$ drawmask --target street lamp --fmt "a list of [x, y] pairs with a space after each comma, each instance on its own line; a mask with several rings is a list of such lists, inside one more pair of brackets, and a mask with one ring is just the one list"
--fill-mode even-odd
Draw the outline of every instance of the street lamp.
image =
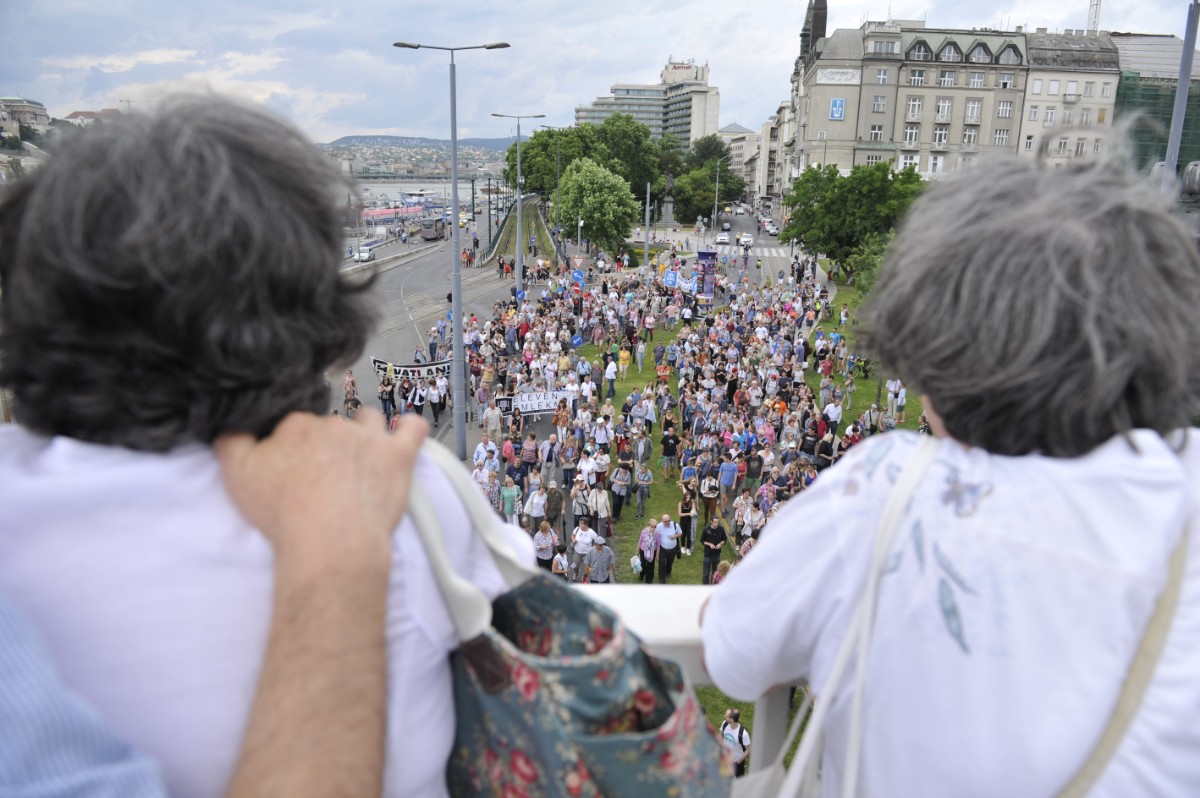
[[584, 252], [583, 251], [582, 246], [582, 228], [584, 221], [581, 216], [578, 221], [577, 242], [577, 247], [580, 253]]
[[720, 166], [722, 162], [730, 159], [733, 155], [729, 155], [717, 160], [716, 171], [716, 181], [714, 197], [714, 206], [712, 218], [712, 228], [715, 241], [717, 221], [718, 217], [717, 213], [719, 197], [719, 182]]
[[544, 114], [528, 115], [515, 115], [492, 113], [493, 117], [516, 119], [517, 125], [517, 212], [516, 235], [517, 240], [516, 253], [516, 289], [518, 293], [524, 290], [524, 279], [522, 250], [524, 245], [522, 235], [521, 222], [523, 214], [522, 202], [523, 198], [523, 179], [521, 173], [521, 142], [520, 123], [522, 119], [546, 118]]
[[565, 127], [558, 127], [547, 125], [541, 125], [540, 128], [558, 131], [555, 136], [556, 144], [556, 199], [554, 204], [556, 232], [561, 242], [560, 208], [561, 200], [559, 192], [561, 177], [561, 131], [568, 129]]
[[455, 435], [455, 454], [461, 460], [466, 460], [466, 402], [465, 377], [467, 368], [464, 341], [464, 316], [462, 304], [462, 282], [460, 252], [458, 186], [455, 52], [463, 50], [484, 49], [490, 50], [509, 48], [509, 43], [498, 42], [481, 45], [461, 47], [434, 46], [400, 41], [393, 43], [395, 47], [406, 49], [433, 49], [449, 52], [451, 153], [452, 213], [452, 232], [453, 250], [451, 254], [452, 294], [451, 300], [452, 308], [451, 333], [453, 337], [451, 379], [453, 403], [453, 423]]

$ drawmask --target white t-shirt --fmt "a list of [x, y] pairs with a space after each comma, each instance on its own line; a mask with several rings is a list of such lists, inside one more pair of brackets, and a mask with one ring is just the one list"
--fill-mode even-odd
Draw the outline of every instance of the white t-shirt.
[[[1002, 457], [945, 440], [909, 507], [886, 562], [869, 654], [860, 791], [866, 795], [975, 796], [1052, 796], [1075, 774], [1108, 721], [1131, 660], [1167, 579], [1167, 561], [1186, 524], [1191, 522], [1187, 577], [1164, 654], [1132, 725], [1091, 796], [1194, 796], [1200, 781], [1200, 502], [1200, 439], [1193, 434], [1181, 457], [1153, 432], [1136, 431], [1129, 442], [1116, 438], [1082, 458]], [[752, 700], [772, 686], [807, 679], [820, 690], [857, 602], [888, 494], [920, 436], [898, 432], [867, 439], [778, 513], [759, 537], [759, 555], [745, 559], [714, 592], [701, 628], [707, 666], [716, 686], [735, 699]], [[831, 699], [824, 755], [823, 795], [840, 795], [853, 681], [851, 668]], [[745, 607], [771, 607], [771, 613], [746, 613]]]
[[[272, 603], [272, 552], [266, 540], [240, 517], [226, 495], [212, 450], [196, 444], [163, 455], [36, 436], [13, 425], [0, 428], [0, 587], [38, 626], [66, 683], [96, 707], [117, 733], [161, 764], [172, 797], [219, 798], [233, 772], [266, 644]], [[456, 635], [412, 523], [406, 518], [395, 533], [388, 617], [389, 684], [386, 796], [445, 796], [444, 771], [453, 740], [453, 696], [447, 653], [457, 645]], [[427, 489], [438, 511], [454, 568], [493, 596], [504, 587], [446, 478], [423, 456], [417, 462], [416, 481]], [[533, 554], [529, 536], [515, 527], [504, 527], [511, 542], [532, 566]], [[413, 745], [411, 718], [420, 718], [420, 744]]]

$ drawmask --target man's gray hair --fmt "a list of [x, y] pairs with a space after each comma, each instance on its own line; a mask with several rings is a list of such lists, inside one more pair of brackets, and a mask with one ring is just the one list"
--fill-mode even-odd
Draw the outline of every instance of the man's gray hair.
[[1193, 237], [1171, 213], [1172, 200], [1130, 169], [1117, 142], [1109, 141], [1108, 156], [1070, 161], [1059, 169], [1037, 160], [1001, 159], [935, 183], [913, 206], [889, 252], [861, 317], [867, 348], [929, 400], [953, 438], [998, 454], [1019, 455], [1034, 452], [1060, 457], [1081, 456], [1114, 436], [1140, 427], [1165, 432], [1187, 426], [1200, 404], [1200, 265]]

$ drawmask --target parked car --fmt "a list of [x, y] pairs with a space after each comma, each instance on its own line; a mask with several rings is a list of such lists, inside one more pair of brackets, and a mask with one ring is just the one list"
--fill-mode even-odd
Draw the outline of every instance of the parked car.
[[745, 246], [753, 246], [753, 238], [751, 234], [747, 233], [742, 233], [738, 241], [740, 245]]
[[370, 247], [361, 247], [354, 253], [354, 262], [368, 262], [376, 259], [376, 254]]
[[729, 233], [724, 231], [717, 234], [715, 241], [715, 243], [720, 244], [730, 244], [730, 237]]

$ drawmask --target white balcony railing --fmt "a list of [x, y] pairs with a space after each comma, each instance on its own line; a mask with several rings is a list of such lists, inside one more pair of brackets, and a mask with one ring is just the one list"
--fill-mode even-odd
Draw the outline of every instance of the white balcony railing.
[[[650, 585], [615, 584], [580, 587], [592, 598], [606, 605], [618, 615], [629, 629], [636, 633], [653, 653], [677, 661], [685, 670], [695, 686], [707, 686], [713, 684], [703, 664], [699, 620], [700, 608], [715, 588], [702, 585]], [[790, 687], [774, 687], [756, 701], [753, 727], [754, 753], [753, 762], [771, 763], [779, 751], [787, 731]]]
[[964, 124], [971, 125], [979, 125], [981, 121], [981, 116], [978, 114], [967, 114], [964, 119]]

